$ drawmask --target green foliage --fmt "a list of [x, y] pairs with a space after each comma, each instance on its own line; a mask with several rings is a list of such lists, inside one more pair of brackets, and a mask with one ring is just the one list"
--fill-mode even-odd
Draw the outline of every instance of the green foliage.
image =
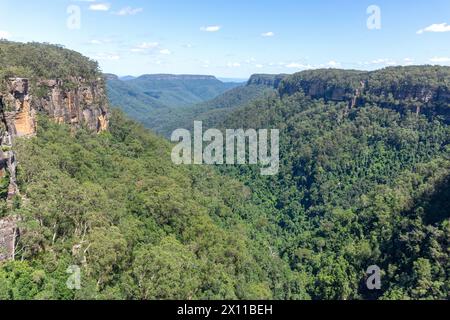
[[221, 121], [226, 118], [229, 113], [234, 110], [246, 105], [251, 101], [262, 98], [273, 93], [274, 90], [264, 85], [247, 85], [232, 89], [211, 100], [183, 108], [165, 108], [156, 110], [150, 115], [142, 116], [137, 119], [147, 127], [160, 134], [169, 138], [173, 131], [180, 128], [184, 128], [189, 130], [193, 128], [193, 121], [202, 121], [205, 127]]
[[28, 78], [61, 79], [69, 80], [72, 76], [77, 75], [83, 77], [88, 80], [96, 80], [100, 75], [97, 62], [88, 59], [77, 52], [65, 49], [62, 46], [38, 43], [22, 43], [12, 42], [5, 40], [0, 40], [0, 59], [1, 79], [8, 77], [24, 77]]
[[[211, 169], [174, 166], [170, 159], [170, 144], [148, 132], [139, 125], [125, 118], [122, 113], [114, 110], [109, 132], [97, 136], [81, 130], [74, 133], [67, 126], [54, 124], [44, 117], [40, 118], [37, 137], [18, 141], [17, 154], [20, 165], [18, 180], [24, 200], [10, 213], [20, 215], [22, 233], [16, 248], [16, 259], [22, 261], [0, 265], [0, 294], [6, 299], [182, 299], [210, 299], [277, 298], [306, 297], [305, 287], [295, 278], [287, 263], [275, 255], [268, 255], [270, 245], [265, 238], [256, 238], [243, 218], [248, 211], [257, 212], [257, 208], [242, 191], [244, 186], [231, 179], [220, 177]], [[81, 290], [69, 290], [66, 285], [69, 275], [65, 272], [72, 264], [81, 267]]]
[[131, 80], [123, 81], [114, 75], [106, 75], [107, 83], [108, 95], [111, 105], [119, 107], [132, 118], [141, 121], [145, 126], [156, 130], [156, 132], [165, 134], [167, 130], [161, 132], [161, 123], [175, 122], [176, 129], [178, 123], [184, 120], [181, 114], [189, 115], [197, 109], [192, 106], [214, 98], [239, 85], [232, 83], [224, 83], [213, 77], [203, 76], [195, 76], [149, 75], [145, 75]]
[[[221, 171], [242, 181], [252, 190], [253, 200], [271, 213], [264, 225], [273, 226], [263, 231], [278, 241], [282, 259], [289, 261], [291, 269], [306, 275], [307, 292], [313, 299], [445, 299], [449, 297], [448, 252], [450, 209], [448, 201], [450, 172], [449, 152], [450, 129], [441, 115], [445, 115], [438, 95], [425, 104], [437, 114], [417, 114], [396, 108], [383, 96], [378, 96], [379, 105], [368, 102], [369, 94], [355, 108], [349, 109], [349, 100], [360, 83], [361, 72], [333, 70], [320, 70], [301, 73], [287, 78], [280, 86], [280, 94], [252, 103], [233, 112], [225, 121], [214, 124], [216, 128], [280, 128], [281, 168], [276, 177], [261, 177], [257, 169], [249, 166], [221, 167]], [[385, 93], [392, 91], [400, 106], [406, 104], [409, 94], [418, 94], [417, 88], [407, 92], [407, 87], [434, 88], [439, 92], [444, 92], [449, 68], [426, 67], [409, 69], [395, 68], [373, 73], [369, 91], [381, 85]], [[365, 270], [374, 263], [384, 270], [381, 292], [370, 292], [365, 286]], [[257, 230], [261, 219], [259, 213], [254, 213], [249, 219]], [[372, 83], [379, 75], [379, 84]], [[421, 81], [412, 80], [416, 75]]]

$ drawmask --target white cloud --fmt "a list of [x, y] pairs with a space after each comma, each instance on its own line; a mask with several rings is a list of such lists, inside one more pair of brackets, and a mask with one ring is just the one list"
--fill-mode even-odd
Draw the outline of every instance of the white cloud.
[[341, 63], [337, 62], [333, 60], [332, 60], [328, 62], [327, 65], [328, 66], [334, 68], [336, 68], [341, 67]]
[[11, 34], [9, 32], [0, 30], [0, 39], [7, 39], [11, 37]]
[[103, 41], [94, 39], [91, 40], [87, 43], [94, 45], [98, 45], [103, 44]]
[[262, 33], [261, 36], [266, 37], [273, 37], [275, 35], [274, 32], [273, 32], [269, 31], [271, 32]]
[[450, 25], [446, 23], [442, 23], [440, 24], [433, 24], [423, 29], [418, 30], [417, 33], [418, 34], [422, 34], [425, 32], [450, 32]]
[[120, 56], [116, 54], [103, 53], [99, 53], [93, 57], [96, 60], [100, 60], [115, 61], [120, 60]]
[[414, 64], [414, 61], [416, 61], [412, 58], [404, 58], [403, 61], [403, 65], [410, 65]]
[[157, 42], [144, 42], [140, 44], [137, 47], [141, 49], [153, 49], [159, 47], [159, 43]]
[[211, 63], [210, 60], [205, 60], [203, 61], [202, 62], [202, 67], [205, 68], [209, 68]]
[[171, 54], [170, 50], [161, 48], [159, 43], [157, 42], [143, 42], [132, 48], [131, 47], [131, 52], [138, 53], [149, 53], [156, 52], [156, 50], [159, 50], [159, 53], [164, 54], [166, 55]]
[[237, 62], [229, 62], [227, 65], [227, 67], [232, 68], [236, 68], [241, 67], [241, 64]]
[[382, 58], [380, 59], [376, 59], [369, 62], [366, 62], [363, 64], [368, 65], [379, 65], [390, 66], [397, 65], [397, 62], [393, 60], [389, 59]]
[[255, 67], [259, 69], [263, 68], [264, 66], [261, 64], [256, 64]]
[[221, 28], [221, 26], [215, 25], [213, 26], [205, 26], [200, 28], [201, 31], [210, 32], [216, 32], [220, 30]]
[[434, 57], [430, 59], [430, 62], [435, 63], [450, 63], [450, 57]]
[[96, 4], [92, 4], [89, 6], [89, 10], [94, 11], [109, 11], [109, 10], [111, 6], [109, 3], [94, 3]]
[[135, 15], [142, 12], [143, 10], [143, 8], [138, 8], [127, 7], [123, 8], [117, 12], [113, 13], [119, 16], [124, 16]]
[[162, 49], [161, 51], [160, 49], [160, 54], [166, 55], [170, 55], [171, 53], [172, 52], [168, 49]]
[[314, 67], [310, 65], [305, 65], [300, 63], [292, 62], [293, 63], [289, 63], [284, 66], [288, 68], [299, 69], [311, 69]]

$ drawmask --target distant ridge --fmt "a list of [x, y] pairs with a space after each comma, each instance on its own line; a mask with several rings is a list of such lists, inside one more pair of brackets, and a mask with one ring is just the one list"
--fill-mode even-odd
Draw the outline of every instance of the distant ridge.
[[139, 79], [160, 80], [211, 80], [220, 81], [215, 76], [209, 75], [194, 75], [182, 74], [178, 75], [172, 74], [146, 74], [138, 77], [135, 79]]
[[126, 75], [128, 76], [119, 77], [120, 80], [124, 81], [128, 81], [136, 79], [136, 77], [134, 76]]
[[112, 105], [119, 107], [134, 119], [141, 121], [151, 116], [157, 110], [165, 110], [173, 108], [183, 108], [195, 104], [210, 100], [239, 85], [238, 83], [225, 83], [210, 75], [190, 75], [182, 74], [178, 75], [170, 74], [145, 74], [133, 79], [126, 77], [129, 81], [112, 74], [105, 74], [108, 90], [108, 96]]
[[278, 88], [278, 87], [282, 80], [283, 80], [289, 75], [285, 74], [255, 74], [250, 77], [250, 78], [247, 83], [247, 85], [261, 85], [274, 88], [274, 89]]

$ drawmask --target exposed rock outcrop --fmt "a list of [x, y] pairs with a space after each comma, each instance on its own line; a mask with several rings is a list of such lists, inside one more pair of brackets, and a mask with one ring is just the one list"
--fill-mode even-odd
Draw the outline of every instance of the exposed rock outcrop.
[[0, 219], [0, 262], [2, 261], [14, 259], [15, 253], [15, 244], [18, 231], [17, 224], [14, 218], [10, 217]]
[[38, 81], [32, 88], [28, 79], [20, 78], [10, 78], [6, 85], [7, 91], [0, 93], [0, 176], [5, 176], [9, 171], [10, 185], [8, 195], [9, 199], [19, 193], [15, 179], [16, 162], [13, 146], [15, 137], [29, 137], [36, 134], [37, 126], [37, 112], [44, 113], [57, 122], [69, 124], [76, 128], [83, 126], [94, 132], [101, 132], [108, 129], [108, 105], [102, 79], [95, 81], [87, 81], [81, 78], [73, 78], [68, 81], [50, 79]]
[[450, 68], [430, 66], [412, 66], [410, 67], [392, 67], [370, 72], [351, 70], [325, 69], [303, 71], [287, 77], [282, 81], [279, 87], [280, 96], [288, 96], [300, 92], [314, 99], [322, 99], [326, 101], [343, 102], [348, 102], [350, 108], [363, 106], [369, 103], [376, 104], [384, 108], [394, 109], [399, 112], [412, 112], [429, 116], [442, 116], [446, 122], [450, 124]]
[[261, 85], [277, 89], [282, 80], [286, 78], [288, 76], [285, 74], [280, 74], [276, 75], [268, 74], [255, 74], [253, 75], [252, 75], [247, 83], [247, 85]]
[[107, 130], [108, 126], [108, 107], [107, 98], [102, 83], [101, 78], [94, 82], [89, 82], [81, 78], [75, 78], [70, 82], [72, 89], [65, 88], [66, 82], [59, 80], [46, 80], [38, 83], [39, 90], [45, 93], [40, 97], [33, 98], [32, 105], [33, 109], [43, 112], [59, 123], [66, 123], [78, 127], [85, 125], [90, 131], [101, 132]]
[[[6, 84], [6, 90], [0, 93], [0, 179], [8, 179], [7, 197], [10, 203], [14, 196], [21, 195], [17, 184], [16, 177], [17, 160], [14, 150], [14, 140], [19, 137], [31, 137], [36, 134], [38, 125], [37, 114], [42, 112], [58, 123], [65, 123], [77, 128], [84, 126], [93, 132], [99, 133], [108, 129], [108, 105], [102, 78], [92, 82], [81, 78], [73, 78], [67, 81], [53, 79], [37, 81], [32, 85], [28, 78], [10, 78]], [[13, 258], [16, 233], [16, 224], [14, 219], [10, 217], [0, 220], [0, 261]]]

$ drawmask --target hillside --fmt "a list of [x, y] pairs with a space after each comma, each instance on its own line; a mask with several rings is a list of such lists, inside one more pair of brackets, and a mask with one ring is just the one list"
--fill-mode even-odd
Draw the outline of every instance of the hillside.
[[214, 76], [191, 75], [145, 75], [135, 78], [119, 79], [116, 75], [106, 74], [108, 95], [111, 105], [112, 105], [120, 108], [131, 117], [139, 121], [151, 117], [160, 110], [173, 109], [181, 109], [191, 105], [212, 99], [228, 90], [239, 85], [235, 83], [225, 83], [218, 80]]
[[[217, 172], [207, 168], [176, 166], [170, 160], [171, 145], [127, 118], [118, 110], [106, 115], [107, 125], [101, 128], [91, 127], [89, 117], [76, 118], [79, 110], [84, 115], [109, 106], [103, 104], [103, 81], [85, 78], [84, 70], [98, 71], [88, 60], [59, 47], [33, 44], [8, 44], [8, 51], [2, 51], [4, 60], [11, 64], [10, 73], [0, 80], [6, 89], [1, 96], [2, 123], [6, 126], [2, 138], [2, 165], [0, 203], [0, 300], [47, 299], [298, 299], [309, 298], [303, 286], [303, 275], [291, 271], [287, 263], [271, 252], [276, 251], [276, 243], [262, 232], [254, 230], [245, 217], [252, 211], [262, 217], [268, 213], [250, 200], [251, 190], [231, 178], [219, 176]], [[58, 62], [63, 70], [75, 62], [79, 67], [66, 78], [67, 74], [30, 72], [27, 78], [16, 78], [27, 74], [14, 72], [32, 64], [41, 54], [50, 57], [54, 51], [66, 58]], [[21, 136], [17, 120], [25, 119], [27, 115], [33, 116], [31, 123], [35, 124], [26, 134]], [[17, 50], [39, 53], [28, 55], [26, 64], [9, 56]], [[80, 271], [80, 283], [70, 274]], [[52, 88], [38, 85], [51, 80]], [[16, 193], [9, 193], [13, 182]], [[71, 80], [69, 87], [63, 87], [67, 80]], [[73, 279], [72, 288], [66, 284]]]
[[[138, 92], [131, 88], [126, 92], [122, 92], [124, 99], [130, 99], [128, 106], [138, 106], [139, 102], [143, 104], [141, 108], [137, 109], [133, 108], [121, 108], [127, 114], [155, 132], [169, 138], [174, 129], [182, 128], [191, 129], [194, 121], [202, 121], [207, 125], [218, 122], [226, 118], [227, 114], [233, 110], [246, 105], [252, 101], [273, 94], [281, 81], [286, 75], [253, 75], [247, 83], [228, 90], [213, 99], [181, 108], [176, 106], [156, 107], [150, 112], [144, 113], [152, 101], [145, 97], [140, 96]], [[121, 90], [114, 91], [109, 91], [110, 100], [115, 100], [114, 95]], [[140, 100], [140, 102], [130, 101], [133, 99]], [[145, 98], [149, 104], [145, 106]]]
[[194, 121], [203, 121], [206, 126], [211, 125], [226, 118], [229, 113], [233, 110], [246, 105], [253, 101], [264, 97], [274, 93], [275, 91], [273, 87], [264, 85], [253, 84], [249, 84], [232, 89], [211, 100], [181, 109], [177, 108], [170, 108], [159, 110], [150, 117], [139, 119], [145, 126], [166, 137], [170, 137], [171, 133], [176, 129], [181, 128], [191, 129]]
[[[22, 44], [1, 41], [0, 46], [0, 130], [0, 299], [187, 299], [447, 299], [450, 295], [449, 265], [450, 213], [450, 129], [448, 125], [450, 68], [427, 66], [389, 68], [372, 72], [337, 70], [312, 70], [290, 75], [254, 75], [247, 84], [227, 91], [213, 99], [186, 110], [165, 125], [187, 125], [193, 119], [201, 119], [215, 128], [278, 128], [280, 132], [280, 172], [275, 176], [262, 176], [255, 166], [175, 166], [171, 160], [172, 144], [144, 128], [118, 110], [110, 112], [105, 93], [105, 83], [95, 63], [75, 52], [47, 44]], [[375, 264], [382, 270], [382, 288], [378, 291], [368, 291], [366, 269]], [[178, 76], [156, 75], [143, 78], [140, 95], [148, 83], [178, 81]], [[183, 76], [182, 81], [217, 82], [209, 77]], [[39, 69], [39, 62], [52, 70]], [[121, 81], [109, 74], [109, 81]], [[80, 282], [74, 276], [79, 270]]]
[[313, 98], [321, 98], [327, 101], [333, 101], [337, 102], [348, 101], [350, 107], [355, 107], [367, 105], [373, 103], [385, 108], [393, 109], [403, 113], [408, 111], [429, 116], [441, 116], [448, 124], [450, 120], [450, 110], [449, 106], [450, 96], [450, 67], [430, 66], [413, 66], [409, 67], [392, 67], [370, 72], [335, 70], [315, 70], [298, 73], [282, 81], [279, 92], [281, 96], [289, 95], [301, 91]]
[[[308, 297], [302, 288], [300, 275], [292, 272], [283, 260], [269, 256], [268, 242], [264, 237], [254, 239], [248, 224], [243, 218], [249, 212], [258, 211], [255, 205], [248, 202], [248, 190], [232, 179], [218, 178], [217, 174], [206, 168], [177, 167], [170, 162], [170, 145], [115, 111], [111, 119], [110, 133], [95, 136], [82, 130], [73, 135], [68, 126], [52, 124], [42, 118], [37, 137], [30, 140], [23, 140], [16, 146], [20, 164], [19, 185], [27, 201], [18, 202], [10, 214], [21, 216], [21, 236], [16, 249], [16, 261], [0, 264], [0, 299], [227, 299], [296, 298]], [[67, 276], [66, 271], [71, 265], [80, 266], [82, 274], [81, 290], [71, 290], [66, 287]], [[292, 289], [284, 291], [280, 287]]]
[[[281, 256], [287, 260], [294, 271], [308, 274], [309, 283], [307, 291], [313, 299], [445, 299], [450, 296], [448, 240], [450, 236], [450, 208], [447, 200], [450, 188], [450, 130], [447, 117], [450, 106], [448, 97], [450, 68], [426, 66], [422, 67], [390, 68], [370, 73], [354, 71], [332, 70], [305, 71], [288, 77], [280, 85], [279, 94], [253, 103], [235, 111], [225, 120], [212, 126], [227, 128], [279, 128], [281, 139], [281, 172], [274, 178], [261, 177], [257, 169], [249, 166], [219, 167], [223, 172], [237, 178], [253, 190], [254, 199], [270, 207], [273, 213], [268, 224], [279, 227], [279, 232], [272, 235], [279, 240]], [[366, 290], [364, 273], [367, 267], [375, 264], [384, 271], [382, 290], [374, 293]]]

